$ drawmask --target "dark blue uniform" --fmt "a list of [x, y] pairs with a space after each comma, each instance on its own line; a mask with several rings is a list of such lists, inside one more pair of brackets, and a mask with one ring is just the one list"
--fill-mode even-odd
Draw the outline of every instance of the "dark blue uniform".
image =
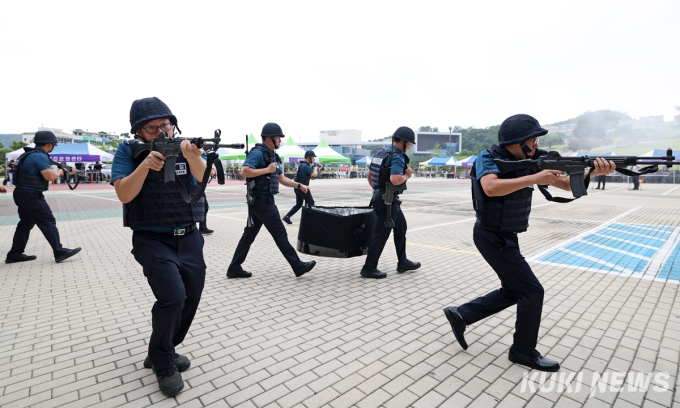
[[[204, 285], [206, 267], [203, 257], [203, 237], [196, 228], [196, 223], [203, 220], [202, 216], [204, 203], [200, 201], [192, 205], [183, 203], [174, 183], [163, 183], [162, 172], [150, 172], [137, 198], [124, 206], [125, 223], [133, 230], [132, 242], [135, 259], [141, 266], [156, 299], [152, 309], [152, 331], [147, 355], [157, 372], [170, 368], [174, 365], [175, 347], [183, 341], [196, 313]], [[111, 184], [130, 175], [141, 161], [133, 160], [131, 148], [126, 142], [119, 146], [112, 167]], [[176, 176], [186, 179], [190, 193], [199, 190], [195, 180], [191, 175], [189, 165], [180, 154], [176, 167]], [[162, 202], [172, 198], [172, 205]], [[162, 193], [155, 196], [153, 192], [161, 189]], [[153, 218], [160, 210], [165, 213]]]
[[[250, 207], [250, 215], [252, 216], [253, 226], [244, 228], [244, 232], [238, 244], [227, 272], [243, 272], [241, 265], [245, 260], [250, 248], [263, 224], [271, 235], [279, 249], [294, 271], [299, 269], [304, 265], [289, 242], [287, 234], [273, 196], [278, 193], [279, 185], [279, 176], [282, 172], [279, 159], [275, 161], [277, 169], [274, 173], [263, 176], [254, 191], [255, 201]], [[258, 144], [249, 153], [243, 165], [255, 169], [266, 168], [270, 163], [265, 158], [265, 154], [273, 158], [278, 156], [265, 145]]]
[[[216, 168], [216, 176], [220, 185], [225, 184], [225, 175], [223, 167], [220, 158], [216, 157], [206, 163], [209, 168], [212, 168], [213, 164]], [[204, 231], [208, 230], [207, 223], [207, 215], [209, 208], [207, 197], [206, 197], [205, 192], [203, 196], [204, 202], [204, 220], [199, 223], [199, 230]], [[203, 155], [204, 159], [208, 160], [207, 159], [207, 155]]]
[[[311, 191], [305, 193], [299, 189], [295, 189], [296, 203], [287, 214], [286, 217], [290, 218], [300, 210], [300, 209], [305, 201], [307, 206], [314, 206], [314, 200]], [[314, 171], [311, 166], [311, 165], [303, 161], [298, 169], [294, 180], [304, 185], [309, 186], [311, 176]]]
[[[403, 153], [397, 146], [383, 149], [383, 152], [387, 152], [393, 149], [391, 164], [391, 169], [388, 169], [388, 160], [380, 160], [379, 164], [376, 160], [380, 159], [381, 153], [376, 154], [370, 167], [372, 173], [374, 193], [371, 201], [376, 217], [375, 228], [370, 242], [364, 267], [366, 269], [376, 269], [382, 252], [391, 232], [391, 228], [384, 227], [386, 216], [386, 206], [383, 200], [382, 196], [385, 192], [385, 185], [380, 185], [378, 172], [383, 171], [389, 171], [389, 175], [403, 175], [406, 167], [406, 161]], [[407, 223], [399, 205], [396, 201], [392, 203], [391, 210], [392, 219], [394, 223], [394, 239], [395, 247], [399, 263], [403, 263], [407, 260], [405, 248], [406, 246], [406, 239]]]
[[43, 194], [48, 189], [49, 183], [41, 176], [41, 171], [51, 168], [48, 154], [39, 146], [29, 150], [30, 154], [25, 153], [19, 158], [15, 172], [19, 176], [14, 179], [16, 187], [13, 193], [13, 199], [18, 208], [18, 213], [20, 220], [14, 235], [12, 247], [6, 256], [8, 260], [23, 254], [32, 228], [37, 225], [51, 246], [55, 257], [61, 256], [69, 251], [61, 245], [59, 233], [56, 226], [56, 221], [49, 206], [46, 201]]
[[[488, 218], [499, 217], [499, 223], [492, 221], [487, 222], [480, 214], [473, 230], [473, 241], [484, 258], [497, 274], [501, 282], [501, 288], [458, 307], [458, 311], [466, 324], [470, 325], [509, 307], [517, 304], [517, 317], [513, 348], [522, 353], [529, 353], [536, 348], [545, 291], [520, 251], [517, 234], [527, 229], [531, 200], [532, 187], [528, 187], [500, 198], [476, 197], [476, 200], [487, 200], [486, 204], [493, 214]], [[473, 183], [485, 175], [501, 173], [493, 161], [494, 155], [488, 150], [481, 153], [475, 163]], [[515, 204], [515, 213], [508, 213], [513, 206], [510, 202], [519, 203], [521, 200], [522, 205]], [[502, 220], [512, 219], [517, 220], [514, 225]], [[508, 178], [517, 177], [521, 175], [510, 174]]]

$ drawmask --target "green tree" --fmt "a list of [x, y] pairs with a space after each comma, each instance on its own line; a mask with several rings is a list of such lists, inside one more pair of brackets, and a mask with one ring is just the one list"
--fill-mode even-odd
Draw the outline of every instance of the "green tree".
[[11, 147], [11, 151], [17, 150], [28, 145], [27, 143], [20, 141], [13, 141]]
[[439, 131], [438, 127], [422, 126], [418, 128], [418, 131], [423, 132], [439, 132]]
[[0, 149], [3, 149], [4, 147], [4, 146], [1, 142], [0, 144]]
[[552, 146], [555, 145], [564, 144], [564, 138], [563, 140], [564, 133], [553, 133], [551, 132], [540, 138], [540, 143], [539, 141], [540, 146], [544, 147], [548, 147], [548, 150], [552, 150]]
[[127, 138], [131, 135], [129, 133], [125, 132], [126, 133], [121, 133], [120, 136], [122, 138]]

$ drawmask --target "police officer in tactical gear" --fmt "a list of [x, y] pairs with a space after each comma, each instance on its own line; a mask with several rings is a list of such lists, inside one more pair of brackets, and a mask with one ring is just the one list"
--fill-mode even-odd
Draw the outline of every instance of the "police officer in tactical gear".
[[[538, 149], [538, 137], [545, 135], [548, 131], [542, 128], [536, 119], [528, 115], [520, 114], [506, 119], [501, 125], [499, 131], [499, 145], [492, 145], [488, 150], [481, 152], [471, 170], [472, 196], [477, 219], [473, 232], [474, 243], [482, 255], [497, 274], [501, 282], [501, 288], [460, 306], [446, 307], [444, 312], [460, 345], [467, 350], [464, 332], [467, 326], [507, 308], [517, 304], [517, 318], [513, 344], [509, 351], [509, 360], [538, 370], [553, 372], [559, 370], [559, 363], [544, 357], [536, 350], [544, 293], [544, 289], [520, 252], [517, 234], [527, 230], [533, 190], [533, 185], [550, 185], [567, 191], [571, 190], [569, 179], [556, 170], [545, 170], [538, 172], [527, 170], [501, 175], [493, 159], [510, 160], [536, 159], [548, 152]], [[615, 164], [598, 157], [592, 175], [607, 174], [615, 168]]]
[[[309, 150], [305, 152], [304, 160], [306, 160], [300, 164], [295, 176], [294, 181], [304, 185], [309, 186], [310, 179], [318, 176], [317, 170], [313, 169], [311, 165], [313, 163], [315, 155], [314, 151]], [[299, 189], [295, 189], [296, 203], [291, 209], [286, 216], [283, 217], [283, 221], [289, 224], [293, 224], [290, 219], [302, 206], [304, 200], [308, 206], [314, 206], [314, 201], [311, 192], [309, 189], [306, 193]]]
[[[188, 369], [190, 365], [189, 358], [175, 353], [175, 347], [183, 341], [195, 315], [204, 285], [206, 267], [203, 256], [204, 241], [195, 224], [203, 220], [204, 204], [202, 200], [192, 204], [184, 202], [177, 183], [165, 183], [163, 170], [165, 157], [157, 151], [133, 158], [131, 146], [136, 143], [149, 143], [162, 132], [166, 132], [170, 138], [178, 131], [176, 118], [166, 104], [156, 97], [133, 101], [130, 111], [131, 134], [135, 134], [135, 139], [119, 145], [113, 162], [111, 182], [123, 206], [123, 216], [124, 226], [132, 228], [133, 255], [141, 267], [156, 299], [152, 309], [152, 332], [144, 367], [153, 369], [161, 391], [169, 396], [179, 393], [184, 386], [180, 373]], [[175, 167], [176, 177], [180, 179], [191, 195], [197, 194], [206, 166], [202, 155], [204, 151], [185, 139], [182, 143]]]
[[282, 137], [286, 137], [277, 123], [266, 123], [263, 128], [261, 135], [263, 142], [252, 148], [244, 162], [241, 174], [246, 179], [246, 183], [254, 182], [254, 201], [249, 207], [249, 217], [252, 217], [252, 227], [246, 227], [236, 249], [226, 274], [228, 278], [248, 278], [252, 276], [251, 272], [245, 271], [241, 266], [245, 260], [251, 245], [263, 224], [271, 234], [277, 246], [290, 265], [298, 278], [315, 267], [316, 261], [302, 262], [288, 240], [287, 234], [273, 196], [279, 193], [279, 184], [299, 190], [305, 193], [309, 191], [306, 185], [286, 178], [281, 169], [281, 160], [275, 152], [280, 146]]
[[[20, 220], [14, 235], [12, 247], [8, 253], [5, 262], [10, 263], [34, 260], [36, 256], [23, 254], [32, 228], [37, 225], [52, 247], [56, 262], [61, 262], [80, 252], [81, 247], [70, 249], [62, 247], [54, 216], [42, 193], [48, 190], [49, 183], [64, 175], [63, 169], [52, 171], [49, 154], [57, 144], [57, 137], [50, 131], [38, 131], [34, 137], [35, 148], [24, 147], [24, 153], [18, 158], [15, 170], [14, 181], [16, 188], [13, 193], [13, 197], [18, 209], [18, 213]], [[70, 173], [75, 175], [75, 169]]]
[[[372, 161], [368, 171], [368, 181], [374, 192], [371, 203], [376, 215], [375, 228], [369, 246], [365, 263], [360, 273], [361, 277], [378, 279], [385, 278], [387, 274], [377, 269], [378, 261], [391, 232], [391, 228], [385, 227], [386, 213], [386, 205], [383, 199], [388, 181], [395, 186], [397, 194], [406, 190], [406, 182], [412, 175], [411, 169], [407, 166], [409, 159], [405, 153], [411, 145], [415, 143], [415, 135], [412, 129], [405, 127], [400, 127], [394, 132], [392, 145], [377, 152]], [[399, 273], [419, 269], [421, 264], [407, 259], [405, 250], [407, 225], [405, 218], [401, 210], [399, 200], [395, 199], [391, 205], [391, 214], [394, 225], [394, 241], [398, 259], [397, 269]]]

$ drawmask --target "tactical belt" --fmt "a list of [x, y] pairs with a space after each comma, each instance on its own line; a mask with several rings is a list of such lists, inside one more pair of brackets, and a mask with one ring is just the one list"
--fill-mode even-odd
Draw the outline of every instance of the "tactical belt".
[[176, 229], [172, 231], [160, 232], [158, 233], [165, 235], [179, 236], [183, 236], [187, 235], [195, 230], [196, 230], [196, 225], [197, 224], [193, 223], [187, 227], [183, 228]]

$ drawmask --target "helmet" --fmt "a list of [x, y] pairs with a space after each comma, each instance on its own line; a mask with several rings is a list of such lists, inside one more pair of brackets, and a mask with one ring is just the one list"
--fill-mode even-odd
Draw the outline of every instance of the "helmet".
[[498, 134], [499, 142], [500, 146], [506, 146], [514, 144], [526, 142], [527, 140], [547, 134], [548, 130], [542, 128], [537, 120], [530, 115], [522, 114], [517, 114], [506, 119], [500, 126]]
[[411, 143], [415, 144], [415, 135], [413, 130], [408, 127], [402, 126], [397, 129], [392, 136], [394, 138], [404, 140]]
[[133, 101], [130, 111], [130, 115], [131, 133], [134, 134], [138, 130], [142, 128], [144, 124], [157, 119], [170, 119], [173, 125], [177, 125], [177, 120], [167, 105], [157, 97], [151, 97]]
[[268, 123], [264, 125], [264, 126], [261, 133], [261, 137], [277, 137], [275, 136], [285, 137], [280, 126], [278, 124], [274, 123]]
[[54, 133], [50, 131], [39, 131], [35, 134], [34, 141], [35, 145], [39, 145], [47, 143], [57, 143], [57, 139]]
[[316, 157], [315, 152], [313, 150], [309, 150], [307, 151], [306, 151], [304, 156], [305, 158], [305, 159], [309, 157]]

